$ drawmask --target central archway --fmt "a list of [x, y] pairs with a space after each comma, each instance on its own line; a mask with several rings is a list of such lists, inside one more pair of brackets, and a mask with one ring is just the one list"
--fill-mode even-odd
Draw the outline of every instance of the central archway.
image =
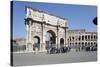
[[46, 33], [46, 49], [55, 47], [56, 43], [56, 35], [54, 31], [50, 30], [49, 29]]

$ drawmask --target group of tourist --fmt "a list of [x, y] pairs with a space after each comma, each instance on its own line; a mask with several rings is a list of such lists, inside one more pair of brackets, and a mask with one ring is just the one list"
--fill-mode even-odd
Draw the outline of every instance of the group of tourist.
[[64, 47], [58, 48], [52, 47], [48, 49], [47, 48], [47, 53], [52, 54], [65, 53], [70, 52], [71, 48], [69, 47]]
[[85, 49], [85, 51], [97, 51], [97, 46], [86, 46]]
[[77, 47], [73, 47], [75, 48], [68, 46], [67, 47], [63, 47], [59, 48], [52, 47], [48, 49], [47, 48], [47, 53], [50, 54], [55, 54], [62, 53], [66, 53], [71, 51], [71, 49], [75, 49], [77, 51], [75, 52], [82, 51], [83, 50], [87, 52], [90, 51], [97, 51], [97, 46], [89, 46]]

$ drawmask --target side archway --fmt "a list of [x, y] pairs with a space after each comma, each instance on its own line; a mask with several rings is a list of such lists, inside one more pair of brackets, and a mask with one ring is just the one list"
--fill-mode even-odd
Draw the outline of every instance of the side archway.
[[62, 37], [60, 40], [60, 47], [64, 47], [64, 39]]
[[33, 46], [33, 50], [35, 50], [35, 48], [38, 48], [39, 51], [40, 47], [40, 37], [38, 36], [34, 36], [33, 39], [34, 43]]

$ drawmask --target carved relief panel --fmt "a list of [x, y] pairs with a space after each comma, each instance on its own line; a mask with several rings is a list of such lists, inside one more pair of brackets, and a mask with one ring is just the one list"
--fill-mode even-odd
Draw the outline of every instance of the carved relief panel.
[[32, 26], [32, 31], [36, 33], [42, 33], [42, 29], [41, 24], [37, 23], [33, 23]]

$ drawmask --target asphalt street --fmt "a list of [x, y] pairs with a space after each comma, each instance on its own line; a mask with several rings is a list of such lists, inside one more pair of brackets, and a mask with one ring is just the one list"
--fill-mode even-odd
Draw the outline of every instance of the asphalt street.
[[22, 66], [33, 65], [37, 65], [52, 64], [67, 63], [69, 63], [82, 62], [97, 61], [97, 51], [91, 52], [92, 51], [88, 52], [83, 51], [77, 52], [73, 50], [71, 51], [67, 53], [53, 54], [37, 53], [39, 54], [29, 53], [14, 53], [13, 56], [13, 65], [16, 66]]

